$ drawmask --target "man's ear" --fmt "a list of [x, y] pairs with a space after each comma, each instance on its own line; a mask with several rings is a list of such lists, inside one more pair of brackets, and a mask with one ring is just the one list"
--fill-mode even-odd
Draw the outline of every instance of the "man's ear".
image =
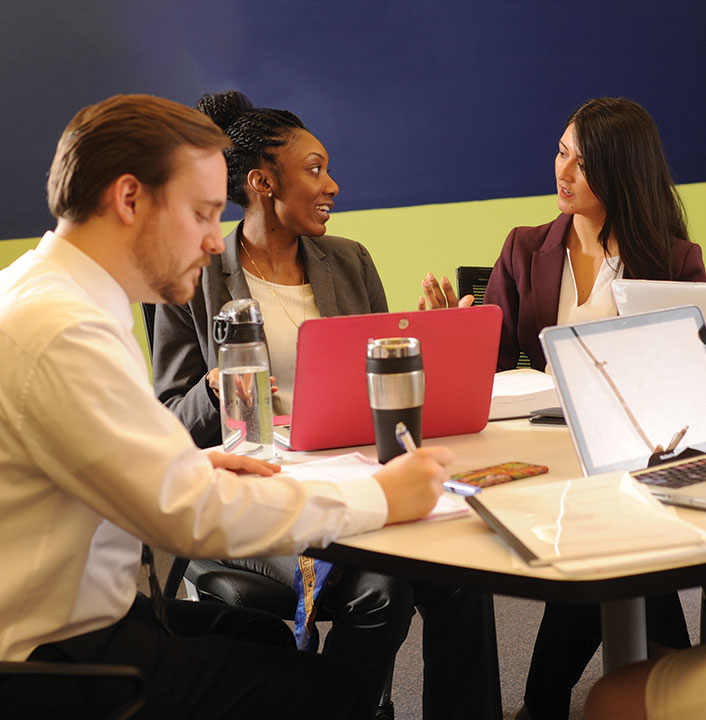
[[274, 179], [268, 171], [260, 168], [256, 168], [250, 170], [247, 176], [247, 185], [250, 190], [262, 196], [268, 196], [268, 194], [273, 192], [273, 185]]
[[112, 205], [117, 215], [125, 224], [130, 225], [135, 223], [137, 215], [137, 206], [145, 197], [146, 189], [136, 177], [130, 174], [126, 174], [117, 178], [108, 189], [106, 199], [109, 205]]

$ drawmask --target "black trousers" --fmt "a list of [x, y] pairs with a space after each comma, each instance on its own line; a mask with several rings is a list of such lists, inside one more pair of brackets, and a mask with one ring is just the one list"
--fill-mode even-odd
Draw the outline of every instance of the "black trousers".
[[[405, 579], [364, 571], [346, 570], [338, 583], [322, 592], [320, 606], [333, 621], [322, 648], [322, 655], [347, 667], [364, 681], [364, 697], [369, 712], [360, 718], [374, 718], [387, 673], [399, 648], [405, 639], [416, 607], [423, 618], [423, 657], [424, 661], [423, 706], [424, 720], [468, 720], [502, 718], [492, 597], [460, 588], [411, 582]], [[297, 557], [282, 557], [223, 561], [227, 566], [240, 567], [268, 576], [292, 588]]]
[[[136, 717], [152, 720], [209, 718], [250, 720], [254, 718], [291, 719], [329, 718], [356, 720], [366, 716], [360, 701], [362, 687], [356, 677], [319, 655], [297, 652], [290, 629], [275, 616], [258, 611], [227, 607], [214, 603], [167, 600], [168, 625], [174, 634], [167, 633], [156, 620], [150, 600], [140, 594], [125, 618], [109, 628], [38, 647], [29, 658], [34, 660], [65, 661], [135, 665], [142, 671], [147, 683], [147, 703]], [[60, 708], [73, 705], [66, 718], [98, 718], [121, 690], [106, 684], [90, 686], [81, 681], [58, 680], [48, 691], [44, 680], [24, 679], [0, 686], [0, 705], [4, 718], [61, 717]], [[39, 709], [48, 692], [52, 695], [54, 712], [48, 716]]]
[[[577, 683], [601, 642], [601, 628], [600, 607], [596, 605], [584, 605], [572, 606], [548, 603], [536, 639], [524, 696], [526, 707], [532, 720], [566, 720], [569, 715], [572, 688]], [[690, 641], [678, 593], [674, 593], [646, 598], [647, 635], [649, 640], [662, 646], [679, 649], [689, 647]]]

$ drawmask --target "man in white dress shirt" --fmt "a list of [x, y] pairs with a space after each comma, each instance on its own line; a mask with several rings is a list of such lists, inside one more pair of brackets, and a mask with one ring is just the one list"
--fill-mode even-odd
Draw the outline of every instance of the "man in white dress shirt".
[[[210, 255], [223, 250], [219, 220], [226, 201], [226, 167], [222, 152], [229, 140], [202, 114], [173, 102], [148, 96], [118, 96], [79, 111], [61, 136], [48, 181], [49, 206], [58, 222], [54, 232], [46, 232], [39, 245], [0, 273], [0, 542], [4, 559], [0, 598], [0, 660], [38, 659], [135, 664], [147, 679], [148, 699], [140, 717], [159, 718], [304, 717], [359, 718], [356, 682], [318, 656], [294, 651], [290, 630], [274, 616], [201, 603], [167, 602], [167, 630], [156, 618], [151, 603], [135, 591], [143, 541], [182, 556], [219, 557], [298, 552], [343, 536], [422, 516], [434, 506], [452, 454], [442, 448], [429, 448], [398, 458], [371, 476], [342, 485], [297, 482], [274, 474], [278, 467], [236, 456], [200, 452], [176, 417], [155, 399], [141, 352], [132, 333], [131, 302], [185, 303], [190, 298]], [[42, 693], [29, 679], [21, 686], [0, 680], [0, 703], [21, 716]], [[96, 716], [95, 699], [67, 681], [57, 689], [78, 705], [74, 717]], [[237, 470], [265, 475], [267, 479], [238, 476]]]

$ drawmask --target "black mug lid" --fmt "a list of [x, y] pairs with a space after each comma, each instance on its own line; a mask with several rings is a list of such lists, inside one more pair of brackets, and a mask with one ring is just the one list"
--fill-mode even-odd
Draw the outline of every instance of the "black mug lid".
[[370, 339], [367, 346], [366, 372], [387, 374], [413, 372], [423, 369], [420, 341], [416, 338], [404, 337], [394, 337], [390, 338]]
[[239, 343], [257, 341], [264, 341], [264, 331], [262, 315], [257, 301], [251, 298], [241, 298], [224, 304], [219, 314], [213, 317], [213, 336], [216, 344], [231, 343]]
[[217, 344], [232, 343], [241, 343], [259, 341], [265, 341], [264, 329], [262, 325], [256, 324], [233, 324], [216, 315], [213, 319], [213, 335], [214, 339]]

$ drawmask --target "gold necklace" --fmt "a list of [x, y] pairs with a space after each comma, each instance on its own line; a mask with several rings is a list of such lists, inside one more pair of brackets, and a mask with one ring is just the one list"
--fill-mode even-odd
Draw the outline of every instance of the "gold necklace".
[[[297, 323], [280, 299], [271, 286], [273, 284], [267, 281], [248, 251], [241, 237], [240, 244], [251, 264], [262, 280], [270, 286], [269, 289], [271, 293], [279, 305], [296, 328], [299, 328], [300, 323]], [[306, 319], [304, 284], [304, 273], [302, 267], [301, 272], [301, 278], [302, 298], [305, 315], [304, 319]]]

